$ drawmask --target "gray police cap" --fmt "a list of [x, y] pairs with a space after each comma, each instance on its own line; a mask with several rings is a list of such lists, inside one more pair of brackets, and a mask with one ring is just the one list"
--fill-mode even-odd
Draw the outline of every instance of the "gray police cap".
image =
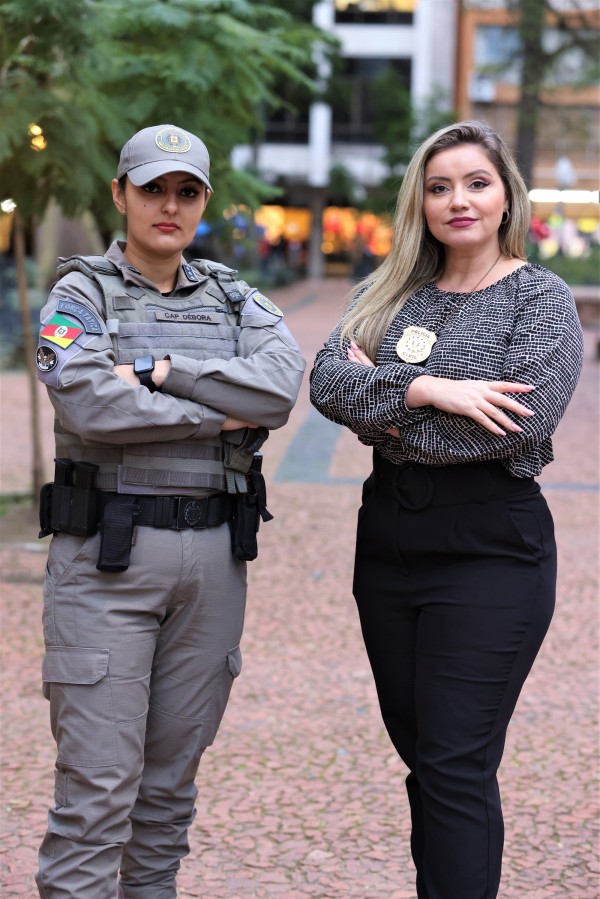
[[117, 173], [117, 178], [127, 175], [134, 185], [140, 186], [162, 175], [177, 171], [188, 172], [200, 179], [208, 188], [212, 190], [209, 180], [210, 159], [206, 146], [198, 137], [174, 125], [168, 124], [148, 127], [139, 131], [125, 144], [121, 152]]

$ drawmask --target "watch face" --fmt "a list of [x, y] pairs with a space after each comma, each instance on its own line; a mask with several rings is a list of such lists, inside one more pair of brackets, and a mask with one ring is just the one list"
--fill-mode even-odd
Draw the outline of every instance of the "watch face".
[[153, 372], [155, 365], [155, 358], [151, 355], [147, 355], [136, 358], [134, 362], [134, 372], [137, 374], [147, 372]]

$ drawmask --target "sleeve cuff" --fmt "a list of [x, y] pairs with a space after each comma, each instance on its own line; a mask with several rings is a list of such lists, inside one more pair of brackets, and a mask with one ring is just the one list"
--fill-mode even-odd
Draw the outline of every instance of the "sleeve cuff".
[[180, 398], [198, 400], [194, 396], [194, 392], [202, 367], [203, 363], [180, 355], [173, 354], [165, 357], [171, 361], [170, 369], [162, 385], [163, 392]]
[[209, 406], [202, 405], [203, 414], [202, 421], [196, 436], [201, 439], [209, 437], [217, 436], [221, 433], [223, 424], [225, 420], [226, 416], [222, 413]]

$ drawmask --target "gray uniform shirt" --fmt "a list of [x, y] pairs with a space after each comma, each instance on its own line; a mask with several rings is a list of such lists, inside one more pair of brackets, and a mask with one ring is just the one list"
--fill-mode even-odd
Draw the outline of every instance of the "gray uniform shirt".
[[[56, 414], [57, 448], [82, 445], [76, 457], [106, 461], [110, 473], [101, 475], [99, 487], [131, 493], [192, 493], [199, 496], [215, 489], [214, 479], [203, 482], [201, 475], [187, 487], [179, 471], [206, 468], [212, 458], [216, 470], [222, 426], [226, 415], [272, 429], [285, 425], [300, 388], [305, 362], [278, 309], [246, 282], [234, 282], [243, 295], [235, 327], [218, 285], [208, 272], [185, 264], [180, 265], [175, 289], [166, 297], [125, 260], [122, 245], [115, 241], [104, 257], [120, 270], [125, 293], [145, 296], [145, 305], [140, 303], [138, 320], [147, 328], [148, 340], [144, 347], [144, 328], [138, 328], [138, 338], [128, 351], [126, 339], [115, 341], [101, 286], [93, 279], [75, 270], [56, 282], [41, 315], [42, 325], [38, 355], [38, 377], [45, 383]], [[114, 365], [148, 353], [171, 359], [171, 368], [160, 392], [152, 393], [143, 387], [132, 387], [114, 373]], [[129, 471], [146, 472], [156, 456], [178, 460], [171, 475], [164, 464], [150, 485], [143, 486], [123, 473]], [[157, 342], [169, 352], [153, 352]], [[69, 330], [61, 320], [66, 320], [75, 330]]]

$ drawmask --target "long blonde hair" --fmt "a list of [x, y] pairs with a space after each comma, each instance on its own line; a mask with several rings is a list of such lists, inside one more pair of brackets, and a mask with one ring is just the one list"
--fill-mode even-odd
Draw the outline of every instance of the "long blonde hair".
[[355, 286], [352, 294], [363, 291], [356, 301], [351, 304], [342, 322], [341, 339], [354, 339], [373, 360], [392, 321], [409, 297], [424, 284], [438, 279], [443, 272], [445, 261], [444, 245], [434, 238], [426, 226], [423, 210], [424, 174], [427, 163], [438, 153], [461, 144], [476, 144], [482, 147], [497, 170], [504, 185], [509, 213], [508, 221], [501, 224], [498, 232], [500, 249], [505, 256], [525, 259], [525, 243], [529, 227], [530, 207], [526, 186], [511, 152], [500, 136], [483, 121], [464, 121], [440, 129], [423, 142], [410, 161], [398, 194], [391, 249], [386, 258], [374, 273]]

